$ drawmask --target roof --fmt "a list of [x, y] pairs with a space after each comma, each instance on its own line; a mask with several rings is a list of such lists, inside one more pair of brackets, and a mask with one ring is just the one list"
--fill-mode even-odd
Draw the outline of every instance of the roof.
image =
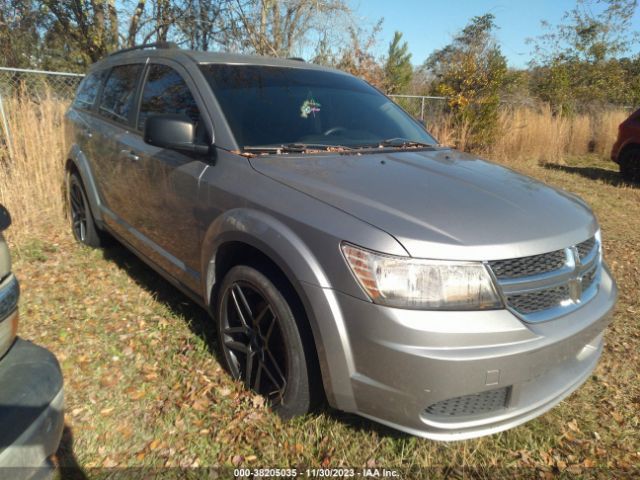
[[139, 49], [120, 52], [116, 52], [95, 63], [91, 68], [99, 68], [114, 64], [123, 63], [123, 60], [130, 61], [143, 61], [149, 58], [165, 58], [179, 61], [192, 61], [199, 64], [223, 64], [246, 65], [257, 65], [290, 68], [298, 68], [345, 73], [338, 70], [294, 59], [289, 59], [251, 55], [247, 55], [218, 52], [207, 52], [174, 48], [155, 48], [153, 49]]

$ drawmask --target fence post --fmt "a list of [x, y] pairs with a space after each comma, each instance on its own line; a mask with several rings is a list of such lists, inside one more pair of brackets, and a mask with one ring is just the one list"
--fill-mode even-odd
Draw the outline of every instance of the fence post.
[[420, 118], [422, 123], [424, 124], [425, 122], [424, 112], [425, 106], [425, 97], [423, 96], [421, 100], [421, 114]]
[[0, 115], [2, 119], [3, 130], [5, 134], [5, 139], [9, 154], [9, 158], [11, 162], [14, 156], [13, 153], [11, 133], [9, 127], [5, 112], [2, 95], [0, 93]]

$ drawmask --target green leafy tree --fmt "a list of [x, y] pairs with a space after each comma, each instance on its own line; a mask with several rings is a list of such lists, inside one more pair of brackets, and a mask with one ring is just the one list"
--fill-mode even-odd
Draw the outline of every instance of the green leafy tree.
[[411, 55], [408, 51], [408, 45], [406, 41], [401, 44], [402, 38], [402, 33], [396, 30], [394, 37], [389, 46], [387, 58], [384, 67], [386, 92], [391, 94], [403, 92], [410, 85], [413, 74], [413, 68], [411, 62]]
[[534, 72], [532, 90], [543, 100], [549, 102], [557, 113], [566, 114], [595, 105], [609, 103], [625, 103], [639, 95], [632, 90], [638, 88], [634, 77], [620, 60], [639, 40], [638, 31], [633, 28], [632, 20], [637, 7], [637, 0], [577, 0], [575, 6], [564, 14], [560, 24], [553, 26], [543, 21], [546, 33], [531, 41], [534, 46], [534, 59], [531, 66]]
[[37, 10], [33, 1], [27, 0], [0, 0], [0, 61], [4, 67], [28, 67], [33, 64], [38, 65], [40, 36], [38, 31], [42, 21], [42, 16]]
[[434, 86], [435, 93], [448, 97], [449, 106], [454, 114], [455, 120], [459, 127], [465, 126], [469, 133], [472, 147], [483, 148], [491, 143], [496, 132], [501, 90], [505, 84], [507, 71], [506, 60], [492, 34], [496, 28], [493, 14], [473, 17], [468, 25], [454, 38], [450, 44], [432, 54], [424, 64], [424, 68], [435, 77]]

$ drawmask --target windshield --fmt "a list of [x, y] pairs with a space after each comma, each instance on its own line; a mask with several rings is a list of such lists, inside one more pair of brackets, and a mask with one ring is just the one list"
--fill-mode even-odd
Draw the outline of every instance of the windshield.
[[323, 146], [335, 145], [353, 148], [377, 145], [391, 139], [399, 139], [422, 144], [437, 144], [420, 124], [394, 103], [364, 81], [345, 74], [307, 69], [246, 65], [205, 64], [200, 66], [214, 93], [231, 128], [240, 148], [297, 144]]

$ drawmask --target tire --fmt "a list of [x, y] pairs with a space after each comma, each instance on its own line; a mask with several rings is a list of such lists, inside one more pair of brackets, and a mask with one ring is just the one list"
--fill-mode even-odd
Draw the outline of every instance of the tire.
[[640, 147], [631, 147], [624, 150], [620, 156], [620, 162], [619, 160], [621, 178], [628, 182], [640, 182]]
[[85, 191], [82, 181], [76, 172], [70, 174], [69, 182], [68, 201], [72, 233], [77, 241], [87, 246], [94, 248], [101, 247], [104, 243], [104, 235], [98, 228], [95, 223]]
[[315, 369], [311, 360], [309, 347], [305, 348], [306, 335], [302, 335], [293, 312], [298, 311], [295, 301], [288, 301], [286, 289], [277, 287], [277, 275], [261, 268], [265, 273], [253, 267], [242, 265], [232, 268], [223, 279], [216, 302], [218, 340], [227, 369], [235, 379], [242, 381], [245, 387], [262, 395], [278, 415], [285, 419], [308, 413], [317, 400], [313, 385]]

